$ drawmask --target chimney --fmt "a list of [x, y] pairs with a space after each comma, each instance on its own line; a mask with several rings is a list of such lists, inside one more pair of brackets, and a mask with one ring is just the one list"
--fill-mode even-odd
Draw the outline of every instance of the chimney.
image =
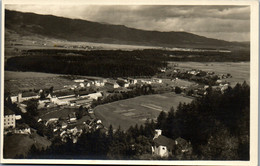
[[157, 138], [162, 134], [162, 130], [158, 129], [155, 129], [155, 135], [153, 139]]

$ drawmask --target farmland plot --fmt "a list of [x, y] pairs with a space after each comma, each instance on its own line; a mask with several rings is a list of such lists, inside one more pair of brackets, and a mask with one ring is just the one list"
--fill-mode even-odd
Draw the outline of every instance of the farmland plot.
[[162, 110], [163, 111], [168, 112], [172, 106], [175, 110], [180, 102], [184, 102], [188, 103], [193, 100], [190, 98], [184, 97], [180, 95], [176, 95], [175, 93], [164, 93], [166, 94], [147, 95], [125, 100], [118, 101], [98, 106], [94, 110], [95, 115], [100, 119], [101, 119], [103, 124], [108, 128], [111, 123], [114, 128], [121, 127], [121, 129], [126, 130], [132, 125], [139, 124], [139, 125], [144, 124], [147, 118], [152, 119], [156, 119]]
[[34, 72], [21, 72], [9, 71], [5, 71], [4, 74], [4, 81], [5, 79], [4, 86], [5, 92], [8, 92], [12, 94], [16, 94], [24, 90], [33, 89], [39, 89], [49, 88], [53, 86], [55, 90], [63, 88], [64, 85], [71, 85], [76, 84], [71, 80], [60, 77], [61, 76], [57, 74], [53, 74]]

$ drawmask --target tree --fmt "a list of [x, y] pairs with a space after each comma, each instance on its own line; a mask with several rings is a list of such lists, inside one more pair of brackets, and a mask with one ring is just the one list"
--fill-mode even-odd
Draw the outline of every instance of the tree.
[[83, 106], [80, 106], [77, 114], [77, 119], [81, 119], [82, 118], [84, 114], [84, 110]]
[[167, 116], [165, 112], [163, 111], [162, 110], [157, 119], [157, 123], [156, 127], [160, 129], [164, 129], [165, 124], [166, 122], [166, 118]]
[[180, 94], [182, 91], [183, 90], [179, 87], [177, 85], [175, 88], [175, 92], [176, 94]]
[[53, 94], [53, 91], [54, 87], [52, 85], [49, 90], [50, 94]]
[[113, 136], [113, 128], [111, 124], [110, 125], [108, 131], [108, 136], [109, 140], [111, 140], [112, 142]]
[[42, 100], [46, 98], [46, 95], [44, 89], [40, 94], [40, 99]]
[[27, 113], [33, 116], [37, 116], [38, 114], [38, 104], [37, 100], [29, 100], [27, 104], [26, 111], [27, 109]]
[[188, 96], [192, 96], [194, 94], [194, 90], [192, 89], [190, 89], [187, 93]]

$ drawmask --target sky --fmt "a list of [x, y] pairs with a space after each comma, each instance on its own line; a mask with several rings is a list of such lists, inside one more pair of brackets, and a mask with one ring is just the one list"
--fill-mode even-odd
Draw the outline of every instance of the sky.
[[161, 5], [155, 5], [151, 6], [147, 5], [140, 5], [136, 6], [130, 5], [6, 5], [6, 9], [7, 9], [25, 12], [31, 12], [39, 14], [48, 14], [70, 18], [75, 19], [80, 19], [97, 22], [120, 25], [124, 25], [128, 27], [139, 29], [155, 31], [183, 31], [192, 33], [211, 38], [214, 38], [229, 41], [250, 41], [250, 6], [177, 6], [169, 5], [165, 6]]

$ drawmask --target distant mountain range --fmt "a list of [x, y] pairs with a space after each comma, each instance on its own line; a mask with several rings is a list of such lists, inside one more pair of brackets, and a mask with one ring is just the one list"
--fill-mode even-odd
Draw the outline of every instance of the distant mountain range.
[[199, 36], [191, 33], [183, 32], [169, 32], [149, 31], [131, 28], [127, 27], [123, 25], [115, 25], [92, 22], [84, 20], [64, 18], [51, 15], [42, 15], [31, 13], [27, 13], [19, 12], [15, 11], [5, 10], [5, 28], [12, 30], [20, 34], [25, 35], [31, 35], [35, 34], [53, 38], [69, 40], [70, 41], [81, 41], [102, 43], [119, 44], [139, 45], [154, 46], [171, 47], [206, 48], [217, 48], [215, 49], [223, 48], [227, 49], [231, 48], [244, 47], [246, 48], [249, 47], [249, 43], [230, 42]]

